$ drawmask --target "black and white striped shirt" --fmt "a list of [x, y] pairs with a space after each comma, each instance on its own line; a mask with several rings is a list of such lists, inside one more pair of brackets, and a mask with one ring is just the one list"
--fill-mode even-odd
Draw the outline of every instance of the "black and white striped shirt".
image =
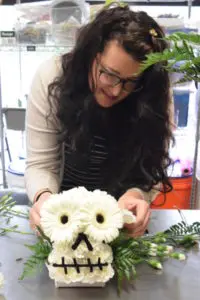
[[108, 154], [106, 148], [106, 143], [104, 138], [99, 136], [94, 136], [94, 141], [90, 151], [86, 153], [82, 153], [72, 150], [67, 142], [65, 144], [65, 150], [64, 157], [65, 155], [64, 171], [63, 180], [61, 186], [61, 191], [68, 190], [74, 187], [83, 186], [89, 190], [100, 189], [102, 188], [102, 181], [101, 168], [106, 159]]

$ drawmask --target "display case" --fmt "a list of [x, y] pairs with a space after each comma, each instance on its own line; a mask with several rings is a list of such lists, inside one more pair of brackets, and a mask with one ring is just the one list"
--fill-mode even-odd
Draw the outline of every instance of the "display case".
[[[34, 74], [39, 65], [45, 60], [56, 54], [60, 54], [68, 52], [72, 49], [76, 39], [76, 35], [81, 25], [88, 21], [100, 8], [103, 4], [90, 6], [82, 0], [63, 1], [59, 0], [49, 1], [29, 3], [11, 6], [0, 6], [0, 111], [4, 107], [26, 108], [26, 104], [31, 82]], [[196, 94], [196, 89], [193, 83], [186, 84], [173, 87], [173, 91], [175, 107], [175, 121], [177, 128], [175, 133], [176, 145], [171, 151], [172, 158], [190, 161], [192, 166], [194, 159], [196, 142], [195, 137], [197, 118], [197, 110], [198, 104]], [[200, 7], [195, 7], [195, 11], [191, 10], [191, 1], [186, 5], [178, 7], [178, 11], [174, 6], [167, 5], [165, 6], [142, 4], [133, 2], [130, 3], [132, 10], [141, 10], [145, 11], [153, 17], [163, 27], [167, 34], [176, 31], [200, 31], [200, 23], [199, 19], [200, 11]], [[1, 142], [1, 150], [3, 162], [3, 186], [7, 186], [5, 171], [7, 168], [4, 157], [4, 140], [2, 137]], [[174, 173], [179, 172], [178, 168], [174, 168], [170, 176], [178, 176]], [[189, 207], [194, 206], [194, 201], [190, 199]], [[3, 137], [5, 134], [1, 125], [1, 136]], [[1, 123], [3, 126], [3, 120], [1, 117]], [[187, 146], [182, 146], [186, 142]], [[191, 18], [187, 18], [190, 14]]]
[[[32, 77], [41, 62], [55, 54], [64, 53], [71, 50], [75, 42], [77, 32], [81, 25], [89, 20], [89, 10], [88, 5], [81, 0], [64, 1], [60, 0], [40, 2], [28, 3], [6, 7], [4, 6], [0, 7], [0, 34], [1, 72], [2, 98], [3, 106], [16, 106], [20, 103], [24, 106], [26, 102], [27, 95], [29, 90]], [[8, 84], [9, 80], [12, 84], [12, 90]]]

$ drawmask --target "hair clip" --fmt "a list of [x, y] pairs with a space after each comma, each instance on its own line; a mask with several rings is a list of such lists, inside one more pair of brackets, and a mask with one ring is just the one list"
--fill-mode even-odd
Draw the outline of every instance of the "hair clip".
[[153, 28], [149, 30], [150, 35], [154, 37], [157, 37], [158, 35], [158, 34], [154, 28]]

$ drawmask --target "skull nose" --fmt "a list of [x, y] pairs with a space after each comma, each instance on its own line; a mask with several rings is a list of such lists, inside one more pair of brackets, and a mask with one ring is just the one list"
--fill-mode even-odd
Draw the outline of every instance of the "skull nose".
[[89, 251], [93, 251], [93, 248], [90, 242], [87, 237], [84, 233], [79, 233], [79, 235], [78, 235], [76, 240], [74, 244], [72, 245], [72, 249], [75, 250], [76, 250], [82, 241], [84, 241]]

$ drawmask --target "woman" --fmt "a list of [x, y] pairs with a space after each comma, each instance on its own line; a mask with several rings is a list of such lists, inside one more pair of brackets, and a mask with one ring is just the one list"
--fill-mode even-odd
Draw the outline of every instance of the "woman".
[[139, 73], [141, 63], [149, 52], [162, 51], [167, 47], [166, 42], [161, 39], [164, 35], [162, 30], [155, 21], [144, 12], [133, 12], [127, 7], [106, 8], [90, 23], [81, 29], [75, 46], [72, 52], [52, 59], [42, 65], [35, 76], [29, 97], [29, 102], [27, 112], [27, 166], [25, 175], [27, 192], [34, 204], [30, 212], [30, 221], [32, 227], [40, 224], [40, 210], [42, 205], [51, 194], [77, 186], [85, 186], [88, 190], [102, 189], [107, 191], [119, 200], [119, 205], [132, 211], [136, 216], [136, 223], [129, 226], [130, 234], [134, 236], [143, 235], [148, 223], [150, 214], [149, 203], [155, 195], [154, 186], [161, 182], [166, 192], [171, 187], [166, 174], [166, 169], [170, 162], [168, 154], [168, 147], [172, 137], [169, 111], [170, 105], [169, 80], [168, 73], [159, 65], [153, 66], [142, 74]]

